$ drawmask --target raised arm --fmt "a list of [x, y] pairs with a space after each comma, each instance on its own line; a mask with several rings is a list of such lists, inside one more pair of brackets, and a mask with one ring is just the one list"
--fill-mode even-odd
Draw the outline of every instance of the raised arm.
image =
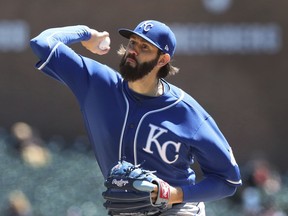
[[103, 41], [105, 37], [109, 36], [108, 32], [100, 32], [83, 25], [75, 25], [77, 26], [72, 26], [53, 28], [48, 29], [44, 31], [30, 41], [31, 48], [35, 54], [39, 59], [39, 61], [36, 65], [37, 69], [42, 71], [48, 75], [65, 84], [68, 85], [78, 98], [82, 95], [87, 91], [89, 81], [88, 81], [93, 73], [102, 72], [106, 68], [100, 63], [84, 57], [80, 55], [70, 48], [69, 45], [80, 42], [90, 51], [96, 54], [102, 55], [108, 53], [110, 49], [102, 50], [98, 47], [102, 40]]
[[103, 32], [99, 32], [86, 26], [82, 25], [73, 26], [54, 28], [48, 29], [44, 31], [30, 41], [30, 45], [34, 53], [42, 60], [46, 60], [54, 49], [61, 44], [69, 45], [74, 43], [81, 42], [83, 46], [93, 53], [101, 55], [108, 53], [111, 47], [105, 50], [101, 50], [98, 45], [106, 38], [104, 37], [109, 37], [109, 33], [105, 31]]

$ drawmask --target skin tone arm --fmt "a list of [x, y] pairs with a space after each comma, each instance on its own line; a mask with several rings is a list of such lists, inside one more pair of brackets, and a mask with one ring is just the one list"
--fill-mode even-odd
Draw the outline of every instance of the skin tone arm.
[[[182, 189], [178, 187], [174, 187], [170, 186], [170, 197], [168, 205], [169, 204], [174, 204], [183, 202], [183, 193]], [[158, 192], [158, 188], [156, 185], [155, 187], [151, 194], [152, 201], [155, 203], [157, 198]]]
[[171, 197], [169, 201], [169, 205], [170, 204], [180, 203], [183, 202], [183, 192], [181, 188], [178, 187], [174, 188], [176, 187], [172, 187], [170, 186]]

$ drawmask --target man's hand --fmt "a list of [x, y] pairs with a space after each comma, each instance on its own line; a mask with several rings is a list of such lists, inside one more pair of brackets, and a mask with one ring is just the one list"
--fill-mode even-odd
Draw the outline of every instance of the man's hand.
[[99, 44], [106, 38], [104, 37], [109, 37], [109, 33], [105, 31], [103, 32], [99, 32], [93, 29], [91, 29], [91, 38], [89, 40], [81, 42], [84, 47], [90, 51], [95, 54], [102, 55], [109, 53], [110, 47], [104, 50], [102, 50], [99, 48]]

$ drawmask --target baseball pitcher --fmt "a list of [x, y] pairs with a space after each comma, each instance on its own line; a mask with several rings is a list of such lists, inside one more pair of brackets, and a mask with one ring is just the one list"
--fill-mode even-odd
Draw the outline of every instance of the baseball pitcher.
[[[79, 104], [91, 143], [94, 149], [96, 159], [103, 175], [106, 189], [102, 194], [105, 200], [104, 204], [109, 215], [193, 215], [201, 216], [205, 215], [205, 207], [204, 202], [221, 199], [233, 195], [241, 183], [240, 172], [230, 146], [213, 119], [193, 97], [165, 80], [167, 76], [175, 74], [180, 70], [171, 64], [176, 50], [176, 39], [174, 34], [166, 24], [155, 20], [147, 20], [138, 24], [134, 30], [119, 28], [119, 34], [128, 39], [127, 45], [121, 45], [118, 51], [120, 57], [119, 70], [114, 69], [97, 61], [77, 53], [68, 46], [74, 43], [80, 43], [95, 55], [106, 55], [110, 50], [108, 32], [101, 32], [83, 25], [52, 28], [44, 31], [31, 40], [31, 48], [39, 59], [36, 68], [67, 86], [74, 94]], [[196, 174], [191, 167], [195, 160], [199, 163], [204, 179], [196, 183]]]

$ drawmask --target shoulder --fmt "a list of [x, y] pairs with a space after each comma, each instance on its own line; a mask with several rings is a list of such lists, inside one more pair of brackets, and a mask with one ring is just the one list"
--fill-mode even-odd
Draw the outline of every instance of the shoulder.
[[170, 110], [169, 116], [170, 116], [172, 122], [176, 122], [175, 126], [177, 126], [177, 133], [180, 134], [182, 138], [187, 138], [186, 142], [187, 141], [192, 139], [199, 129], [210, 116], [208, 112], [190, 95], [186, 92], [180, 88], [172, 84], [168, 84], [170, 88], [170, 93], [174, 99], [178, 101], [174, 108]]
[[170, 91], [172, 95], [180, 100], [179, 105], [180, 106], [182, 107], [183, 111], [185, 111], [191, 114], [198, 116], [204, 120], [211, 116], [209, 114], [196, 99], [188, 93], [182, 89], [170, 83], [166, 83], [169, 85]]
[[107, 65], [92, 59], [85, 57], [83, 57], [84, 66], [88, 72], [89, 76], [93, 77], [102, 78], [104, 79], [118, 81], [122, 79], [120, 74], [114, 69]]

